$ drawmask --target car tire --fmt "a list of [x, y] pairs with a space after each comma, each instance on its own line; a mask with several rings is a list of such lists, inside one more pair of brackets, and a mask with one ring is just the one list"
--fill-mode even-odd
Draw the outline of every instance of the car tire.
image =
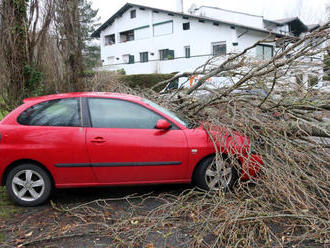
[[[201, 161], [197, 167], [194, 173], [193, 178], [193, 182], [200, 188], [204, 190], [210, 191], [214, 191], [221, 190], [226, 192], [232, 190], [237, 183], [239, 178], [238, 173], [237, 166], [237, 162], [230, 159], [225, 156], [219, 159], [218, 165], [215, 162], [215, 156], [210, 156]], [[216, 166], [221, 166], [219, 169], [219, 171]], [[220, 173], [218, 176], [218, 172]]]
[[32, 164], [22, 164], [15, 167], [9, 171], [6, 181], [6, 186], [9, 196], [13, 201], [19, 205], [29, 207], [35, 206], [39, 205], [43, 203], [48, 199], [50, 195], [52, 190], [52, 186], [51, 179], [47, 172], [39, 166]]

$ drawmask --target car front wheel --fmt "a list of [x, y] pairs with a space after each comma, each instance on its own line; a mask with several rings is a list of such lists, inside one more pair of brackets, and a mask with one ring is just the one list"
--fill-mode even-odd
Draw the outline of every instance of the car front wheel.
[[49, 198], [51, 191], [52, 187], [51, 180], [49, 176], [45, 170], [35, 165], [31, 164], [23, 164], [13, 168], [9, 173], [6, 181], [6, 185], [8, 193], [11, 199], [18, 204], [22, 206], [36, 206], [41, 204], [45, 202]]
[[199, 187], [206, 190], [219, 190], [228, 191], [232, 189], [238, 181], [237, 162], [234, 162], [228, 158], [224, 158], [220, 157], [216, 162], [215, 156], [210, 156], [202, 161], [198, 166], [195, 171], [193, 180], [196, 184]]

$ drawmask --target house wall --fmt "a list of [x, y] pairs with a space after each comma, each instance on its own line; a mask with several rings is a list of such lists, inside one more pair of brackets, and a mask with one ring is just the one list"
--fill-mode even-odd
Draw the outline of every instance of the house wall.
[[[104, 70], [113, 70], [124, 69], [127, 74], [158, 73], [167, 73], [183, 71], [192, 71], [204, 63], [211, 57], [212, 51], [212, 43], [217, 42], [226, 41], [227, 53], [237, 52], [249, 46], [268, 35], [267, 33], [258, 32], [239, 28], [233, 29], [230, 25], [222, 24], [215, 26], [213, 22], [200, 22], [195, 18], [184, 19], [183, 17], [178, 15], [172, 16], [162, 12], [156, 13], [148, 9], [142, 10], [138, 8], [131, 8], [118, 18], [107, 28], [101, 32], [101, 56]], [[148, 26], [147, 30], [144, 30], [144, 35], [138, 40], [119, 43], [119, 32]], [[169, 20], [173, 22], [173, 33], [164, 35], [154, 36], [153, 27], [156, 24], [163, 23], [170, 24]], [[159, 50], [168, 49], [175, 51], [175, 59], [160, 61]], [[104, 36], [116, 33], [116, 44], [104, 46]], [[123, 56], [128, 54], [134, 55], [135, 60], [135, 64], [127, 64]], [[140, 52], [148, 52], [149, 62], [144, 63], [140, 63]], [[185, 58], [184, 46], [190, 46], [190, 52], [191, 58]], [[190, 21], [190, 30], [183, 30], [182, 24]], [[136, 9], [136, 18], [130, 19], [130, 11]], [[238, 46], [233, 46], [232, 42], [238, 42]], [[255, 51], [251, 50], [251, 55], [255, 55]]]
[[208, 17], [224, 21], [229, 21], [233, 23], [244, 25], [262, 29], [264, 26], [263, 21], [263, 17], [261, 16], [252, 15], [238, 12], [225, 10], [218, 8], [214, 8], [206, 6], [201, 6], [194, 14]]

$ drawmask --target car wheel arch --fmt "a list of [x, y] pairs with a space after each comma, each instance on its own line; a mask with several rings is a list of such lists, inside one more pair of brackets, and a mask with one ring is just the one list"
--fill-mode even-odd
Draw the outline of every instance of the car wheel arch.
[[209, 154], [200, 159], [196, 164], [193, 169], [193, 173], [192, 171], [191, 177], [192, 181], [193, 181], [195, 173], [198, 167], [201, 163], [207, 159], [212, 156], [215, 156], [215, 153], [210, 153], [212, 154]]
[[[214, 153], [210, 153], [212, 154], [209, 154], [205, 156], [201, 159], [198, 162], [194, 167], [191, 176], [192, 182], [194, 177], [194, 176], [197, 169], [199, 165], [203, 163], [203, 161], [204, 161], [210, 157], [213, 156], [217, 155]], [[242, 162], [241, 161], [237, 155], [234, 155], [233, 158], [234, 159], [238, 162], [240, 166], [242, 166]], [[220, 154], [226, 158], [228, 157], [228, 154], [226, 153], [222, 153]], [[240, 172], [240, 170], [237, 171]]]
[[21, 159], [13, 162], [9, 165], [6, 168], [3, 174], [3, 176], [1, 180], [1, 186], [5, 186], [8, 175], [11, 170], [20, 165], [25, 164], [32, 164], [37, 166], [45, 171], [48, 175], [51, 180], [51, 184], [53, 188], [55, 185], [55, 181], [52, 175], [46, 166], [35, 160], [29, 159]]

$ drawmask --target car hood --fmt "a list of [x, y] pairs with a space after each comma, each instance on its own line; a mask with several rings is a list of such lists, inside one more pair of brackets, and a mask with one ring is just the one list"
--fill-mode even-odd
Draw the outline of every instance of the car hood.
[[227, 152], [238, 154], [236, 153], [242, 154], [246, 154], [249, 152], [250, 140], [248, 137], [236, 131], [229, 130], [229, 129], [223, 126], [219, 126], [207, 124], [205, 123], [194, 129], [190, 129], [187, 133], [193, 141], [193, 143], [199, 142], [202, 143], [207, 144], [207, 146], [212, 146], [214, 149], [214, 143], [217, 144], [217, 148], [222, 152], [229, 153]]

